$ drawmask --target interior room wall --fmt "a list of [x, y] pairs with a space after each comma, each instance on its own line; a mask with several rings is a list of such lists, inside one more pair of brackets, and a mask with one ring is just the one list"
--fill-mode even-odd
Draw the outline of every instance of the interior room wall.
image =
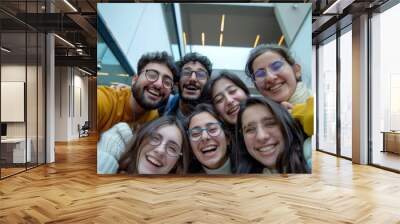
[[56, 89], [55, 94], [55, 114], [56, 126], [55, 141], [67, 141], [79, 138], [78, 123], [81, 127], [88, 118], [88, 77], [86, 76], [82, 76], [81, 72], [75, 68], [71, 67], [56, 67], [55, 71], [56, 75], [55, 80]]
[[[29, 66], [25, 67], [25, 65], [11, 64], [5, 64], [1, 66], [2, 71], [1, 72], [1, 81], [18, 81], [27, 83], [25, 80], [26, 68], [29, 75], [36, 74], [36, 66]], [[32, 121], [36, 122], [37, 118], [36, 110], [37, 106], [41, 107], [43, 102], [39, 100], [39, 106], [37, 103], [37, 98], [36, 90], [37, 80], [29, 77], [27, 85], [27, 107], [30, 107], [29, 111], [35, 111], [35, 113], [27, 113], [27, 121], [32, 123]], [[25, 137], [25, 122], [7, 122], [7, 137]], [[36, 123], [32, 124], [30, 123], [28, 126], [28, 133], [36, 133]], [[2, 110], [7, 110], [7, 108], [2, 108]]]

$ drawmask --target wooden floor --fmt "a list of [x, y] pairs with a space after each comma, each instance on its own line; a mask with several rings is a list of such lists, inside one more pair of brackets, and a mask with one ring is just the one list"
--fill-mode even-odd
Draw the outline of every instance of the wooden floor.
[[373, 152], [373, 163], [379, 165], [393, 169], [398, 170], [400, 170], [400, 154], [398, 154], [390, 152], [382, 152], [378, 150], [377, 150]]
[[57, 145], [56, 150], [57, 163], [39, 167], [0, 181], [0, 223], [130, 223], [375, 223], [400, 223], [400, 175], [369, 166], [352, 165], [350, 161], [341, 159], [319, 152], [313, 155], [313, 175], [269, 176], [211, 177], [156, 177], [98, 176], [96, 172], [96, 145], [95, 138], [84, 138], [80, 141]]

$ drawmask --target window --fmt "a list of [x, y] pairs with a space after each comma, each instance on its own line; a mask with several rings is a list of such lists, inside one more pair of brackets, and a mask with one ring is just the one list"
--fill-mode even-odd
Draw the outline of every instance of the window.
[[322, 45], [318, 49], [319, 58], [318, 56], [319, 69], [318, 73], [319, 77], [318, 100], [318, 131], [319, 133], [318, 146], [320, 150], [336, 154], [336, 41], [333, 36], [332, 40]]
[[[399, 101], [400, 91], [400, 68], [398, 65], [398, 52], [400, 52], [400, 44], [398, 41], [400, 37], [400, 33], [395, 31], [394, 27], [397, 27], [400, 20], [400, 5], [396, 5], [380, 14], [376, 14], [371, 20], [372, 28], [372, 55], [371, 94], [372, 92], [371, 103], [371, 119], [372, 123], [371, 127], [372, 143], [372, 163], [376, 165], [382, 166], [393, 169], [400, 170], [400, 155], [392, 152], [384, 144], [391, 144], [390, 140], [385, 141], [384, 136], [384, 132], [390, 133], [400, 130], [400, 105]], [[400, 138], [400, 131], [397, 136], [391, 140]], [[399, 143], [395, 144], [395, 148], [399, 148], [400, 140]]]
[[345, 157], [352, 158], [352, 38], [351, 25], [350, 30], [342, 35], [341, 34], [340, 41], [340, 123], [340, 145], [340, 154]]

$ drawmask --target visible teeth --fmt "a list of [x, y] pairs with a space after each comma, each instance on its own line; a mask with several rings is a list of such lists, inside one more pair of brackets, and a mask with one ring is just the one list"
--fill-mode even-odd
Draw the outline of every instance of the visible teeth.
[[152, 89], [148, 89], [148, 92], [153, 95], [158, 96], [160, 95], [160, 92], [156, 90]]
[[274, 149], [274, 145], [269, 145], [271, 146], [266, 146], [258, 149], [258, 151], [263, 152], [269, 151]]
[[150, 156], [147, 156], [147, 160], [149, 160], [149, 162], [150, 162], [154, 165], [158, 167], [161, 167], [163, 165], [161, 163], [154, 158]]
[[274, 91], [278, 89], [282, 86], [282, 84], [278, 84], [273, 86], [269, 89], [272, 91]]
[[227, 111], [228, 116], [229, 115], [235, 112], [239, 109], [239, 106], [235, 106], [233, 107]]
[[207, 152], [216, 150], [216, 146], [209, 146], [207, 147], [202, 149], [202, 152], [205, 153]]
[[192, 85], [189, 85], [185, 87], [186, 89], [193, 90], [197, 90], [197, 87]]

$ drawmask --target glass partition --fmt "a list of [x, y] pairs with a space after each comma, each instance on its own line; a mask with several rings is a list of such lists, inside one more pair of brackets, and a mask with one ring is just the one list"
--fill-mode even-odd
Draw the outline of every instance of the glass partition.
[[351, 25], [348, 31], [341, 35], [340, 40], [340, 123], [340, 129], [341, 127], [340, 135], [341, 143], [340, 150], [341, 156], [352, 158], [352, 38]]
[[400, 45], [398, 41], [400, 34], [392, 28], [397, 27], [400, 20], [400, 6], [399, 4], [383, 12], [375, 15], [371, 20], [372, 28], [372, 53], [371, 96], [371, 119], [372, 123], [371, 127], [372, 143], [372, 164], [400, 171], [400, 105], [399, 101], [400, 89], [400, 69], [398, 65], [398, 53], [400, 50]]
[[37, 1], [31, 2], [21, 1], [16, 4], [12, 2], [1, 2], [0, 6], [16, 12], [15, 17], [11, 14], [6, 14], [0, 11], [0, 37], [1, 55], [0, 59], [1, 103], [0, 108], [1, 112], [1, 116], [2, 137], [0, 147], [0, 179], [12, 175], [27, 170], [45, 162], [45, 70], [44, 68], [46, 55], [45, 50], [45, 35], [34, 28], [17, 19], [24, 17], [26, 12], [31, 13], [42, 13], [43, 9], [44, 1]]
[[319, 137], [318, 142], [318, 149], [324, 151], [331, 153], [336, 154], [336, 132], [336, 97], [337, 93], [336, 88], [336, 38], [332, 36], [332, 40], [324, 44], [319, 46], [318, 51], [318, 61], [319, 65], [318, 67], [319, 83], [318, 94], [319, 98], [318, 103], [318, 111], [319, 115], [318, 126]]

